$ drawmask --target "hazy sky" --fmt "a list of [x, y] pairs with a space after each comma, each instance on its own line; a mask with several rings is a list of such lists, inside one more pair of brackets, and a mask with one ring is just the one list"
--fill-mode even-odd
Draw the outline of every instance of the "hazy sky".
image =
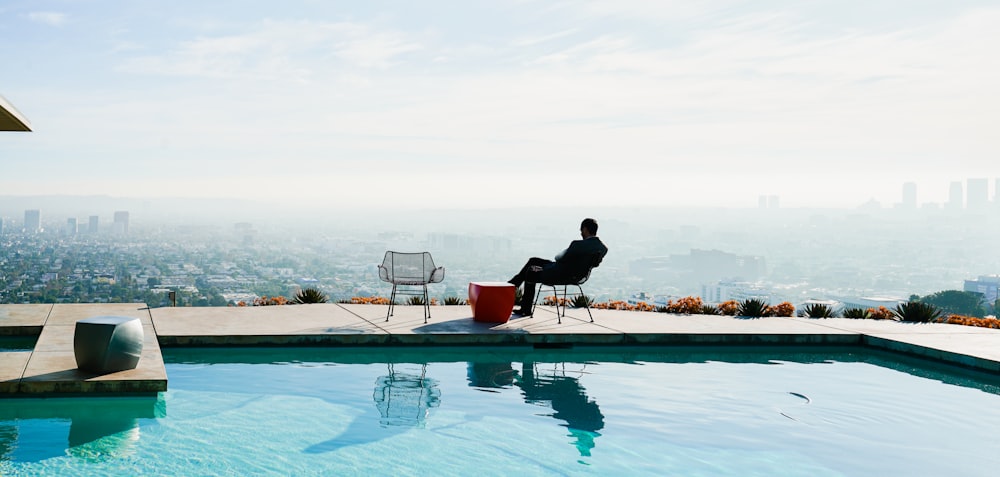
[[32, 122], [33, 133], [0, 133], [0, 194], [109, 194], [119, 196], [254, 197], [317, 204], [383, 204], [406, 200], [411, 206], [622, 205], [756, 205], [758, 194], [779, 194], [783, 206], [855, 206], [874, 197], [887, 206], [899, 200], [902, 182], [918, 181], [918, 201], [944, 201], [949, 181], [983, 177], [1000, 177], [1000, 8], [995, 1], [652, 1], [646, 0], [464, 1], [84, 1], [4, 0], [0, 5], [0, 92]]

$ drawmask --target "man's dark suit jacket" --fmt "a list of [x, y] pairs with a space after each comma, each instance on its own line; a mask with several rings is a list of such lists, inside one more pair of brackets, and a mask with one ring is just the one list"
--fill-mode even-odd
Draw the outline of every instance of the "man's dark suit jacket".
[[596, 235], [590, 238], [572, 241], [568, 248], [557, 256], [554, 263], [546, 267], [545, 275], [556, 281], [573, 280], [582, 278], [590, 268], [598, 266], [602, 261], [608, 249]]

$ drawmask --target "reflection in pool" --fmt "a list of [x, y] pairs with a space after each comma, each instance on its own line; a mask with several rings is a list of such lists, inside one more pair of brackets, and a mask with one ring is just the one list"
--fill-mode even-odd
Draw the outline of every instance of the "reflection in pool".
[[867, 350], [768, 348], [587, 348], [572, 350], [537, 350], [521, 348], [283, 349], [165, 349], [170, 390], [151, 400], [80, 398], [0, 400], [0, 475], [137, 474], [380, 475], [390, 473], [465, 475], [629, 474], [634, 475], [991, 475], [1000, 464], [994, 429], [1000, 428], [1000, 378]]
[[539, 369], [538, 363], [526, 362], [522, 363], [520, 372], [514, 370], [512, 363], [490, 363], [468, 362], [468, 379], [471, 386], [483, 388], [504, 388], [513, 384], [521, 389], [525, 402], [551, 408], [554, 412], [551, 416], [564, 422], [570, 433], [575, 439], [574, 444], [582, 456], [590, 456], [595, 443], [594, 439], [600, 435], [597, 431], [604, 427], [604, 418], [597, 403], [589, 398], [577, 379], [573, 374], [585, 374], [585, 364], [579, 371], [571, 370], [567, 372], [566, 363], [559, 363], [550, 368]]

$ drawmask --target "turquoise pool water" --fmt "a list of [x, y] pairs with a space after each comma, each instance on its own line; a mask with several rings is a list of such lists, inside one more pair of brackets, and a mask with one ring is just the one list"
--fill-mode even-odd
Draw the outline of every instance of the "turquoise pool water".
[[156, 398], [0, 399], [0, 475], [622, 475], [801, 475], [805, 476], [994, 475], [1000, 466], [1000, 378], [931, 366], [922, 361], [851, 349], [697, 348], [536, 350], [528, 349], [464, 348], [460, 349], [217, 349], [165, 350], [170, 390]]

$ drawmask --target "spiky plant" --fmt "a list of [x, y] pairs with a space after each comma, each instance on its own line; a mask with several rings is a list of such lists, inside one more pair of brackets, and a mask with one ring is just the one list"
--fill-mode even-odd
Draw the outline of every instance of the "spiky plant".
[[870, 318], [870, 313], [866, 309], [860, 308], [847, 308], [842, 313], [844, 318], [859, 319], [866, 319]]
[[759, 318], [766, 315], [769, 309], [769, 306], [765, 300], [755, 298], [745, 300], [739, 304], [737, 315], [739, 316]]
[[328, 297], [320, 291], [314, 288], [305, 288], [296, 293], [292, 301], [296, 304], [304, 304], [325, 303], [328, 301]]
[[656, 312], [663, 313], [670, 313], [672, 309], [668, 306], [657, 306], [655, 309]]
[[804, 309], [805, 316], [811, 318], [828, 318], [833, 317], [833, 313], [830, 307], [826, 305], [817, 303], [813, 303], [806, 306]]
[[520, 303], [522, 299], [523, 295], [523, 291], [521, 287], [515, 287], [515, 304]]
[[464, 305], [466, 301], [459, 297], [453, 296], [445, 297], [443, 303], [448, 306], [460, 305]]
[[942, 316], [942, 311], [930, 304], [914, 301], [898, 304], [893, 311], [894, 315], [901, 321], [905, 322], [926, 323], [935, 321]]
[[409, 305], [423, 305], [426, 303], [425, 302], [422, 296], [412, 296], [407, 299], [406, 303]]
[[571, 305], [576, 308], [587, 307], [592, 303], [593, 303], [593, 299], [585, 295], [578, 295], [573, 298]]
[[706, 305], [708, 304], [701, 306], [701, 314], [706, 315], [718, 315], [719, 311], [716, 306], [712, 305]]

